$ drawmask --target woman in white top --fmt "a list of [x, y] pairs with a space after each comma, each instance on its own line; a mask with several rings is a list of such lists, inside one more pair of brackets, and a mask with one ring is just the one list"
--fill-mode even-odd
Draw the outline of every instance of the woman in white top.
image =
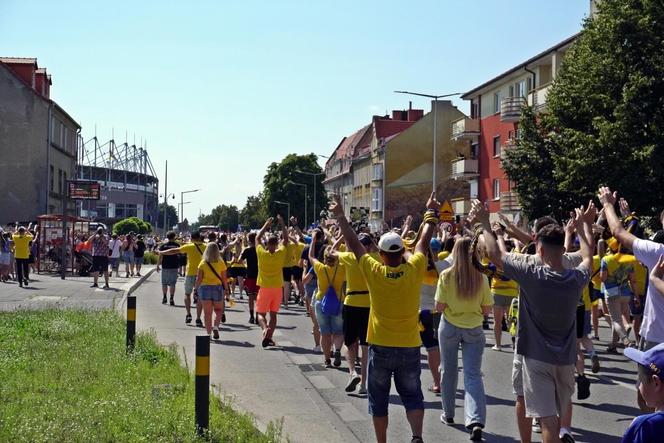
[[113, 234], [112, 239], [109, 243], [110, 260], [111, 270], [111, 277], [114, 270], [117, 278], [119, 276], [120, 249], [123, 242], [119, 239], [117, 234]]

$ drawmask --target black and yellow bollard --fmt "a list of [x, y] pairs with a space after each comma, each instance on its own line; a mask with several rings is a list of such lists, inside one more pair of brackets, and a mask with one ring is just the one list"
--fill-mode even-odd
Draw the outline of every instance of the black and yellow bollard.
[[133, 351], [135, 343], [136, 321], [136, 296], [127, 296], [127, 319], [126, 340], [126, 344], [127, 354]]
[[209, 380], [210, 366], [209, 356], [210, 354], [210, 337], [207, 335], [196, 336], [196, 347], [195, 352], [196, 356], [195, 369], [195, 410], [196, 430], [199, 436], [205, 436], [209, 423], [209, 388], [210, 384]]

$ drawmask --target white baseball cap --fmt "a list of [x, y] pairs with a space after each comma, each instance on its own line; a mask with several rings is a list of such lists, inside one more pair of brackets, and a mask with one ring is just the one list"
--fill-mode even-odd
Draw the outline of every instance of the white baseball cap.
[[392, 232], [388, 232], [380, 237], [378, 244], [379, 249], [384, 252], [396, 252], [401, 251], [404, 247], [403, 242], [399, 234]]

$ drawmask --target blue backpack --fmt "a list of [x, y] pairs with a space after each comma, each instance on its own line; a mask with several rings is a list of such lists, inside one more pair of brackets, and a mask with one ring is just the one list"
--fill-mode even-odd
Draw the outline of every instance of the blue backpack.
[[322, 299], [321, 304], [321, 310], [323, 314], [328, 315], [334, 316], [339, 315], [341, 308], [341, 303], [338, 296], [333, 284], [337, 271], [339, 264], [335, 268], [334, 274], [332, 280], [330, 280], [326, 268], [325, 272], [328, 282], [330, 283]]

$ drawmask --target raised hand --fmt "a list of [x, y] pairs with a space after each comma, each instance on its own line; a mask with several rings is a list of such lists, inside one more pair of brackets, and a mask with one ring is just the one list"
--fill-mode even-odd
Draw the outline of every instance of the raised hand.
[[343, 217], [344, 215], [343, 207], [341, 203], [340, 198], [338, 194], [334, 194], [332, 197], [332, 200], [329, 205], [329, 211], [333, 214], [331, 215], [335, 218]]
[[472, 223], [476, 220], [486, 226], [489, 225], [489, 213], [484, 205], [478, 200], [476, 199], [472, 201], [470, 214], [468, 218], [469, 222]]
[[289, 220], [291, 225], [294, 226], [296, 226], [298, 223], [298, 221], [296, 217], [295, 216], [291, 216]]
[[628, 203], [624, 198], [620, 198], [619, 201], [619, 205], [622, 217], [626, 217], [632, 214]]
[[608, 204], [615, 205], [617, 198], [617, 192], [611, 192], [610, 188], [605, 186], [600, 186], [598, 193], [598, 199], [602, 205]]
[[437, 211], [440, 209], [441, 205], [436, 199], [436, 193], [437, 192], [433, 191], [430, 196], [426, 204], [426, 208], [428, 209], [432, 209]]

